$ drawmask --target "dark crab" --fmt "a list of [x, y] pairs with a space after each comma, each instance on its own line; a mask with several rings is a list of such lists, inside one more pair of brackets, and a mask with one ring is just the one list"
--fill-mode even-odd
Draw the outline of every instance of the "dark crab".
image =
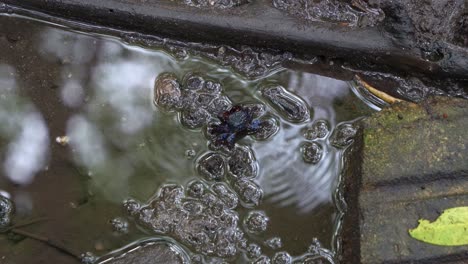
[[218, 115], [219, 122], [209, 124], [207, 130], [208, 138], [215, 147], [226, 147], [232, 150], [236, 142], [248, 135], [252, 136], [256, 140], [265, 140], [276, 134], [279, 128], [277, 121], [275, 118], [264, 116], [266, 110], [264, 104], [242, 104], [240, 105], [236, 105], [226, 111], [222, 112]]
[[253, 135], [260, 131], [264, 125], [266, 121], [263, 121], [257, 118], [264, 113], [264, 105], [236, 105], [227, 111], [223, 112], [218, 115], [219, 123], [213, 123], [208, 126], [208, 134], [213, 144], [217, 146], [225, 146], [232, 149], [237, 141], [248, 135]]

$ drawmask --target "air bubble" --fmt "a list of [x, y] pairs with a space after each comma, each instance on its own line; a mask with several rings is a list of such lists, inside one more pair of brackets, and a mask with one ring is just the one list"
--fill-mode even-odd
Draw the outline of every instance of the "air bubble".
[[180, 85], [177, 79], [173, 74], [169, 73], [161, 73], [157, 78], [155, 82], [154, 93], [154, 103], [159, 107], [167, 111], [173, 111], [177, 109], [180, 103], [181, 99], [181, 94]]
[[210, 94], [220, 94], [222, 90], [222, 88], [221, 84], [216, 82], [210, 81], [209, 80], [205, 82], [204, 91]]
[[191, 263], [196, 264], [200, 264], [204, 263], [203, 260], [203, 256], [198, 254], [195, 254], [191, 256]]
[[200, 108], [200, 105], [197, 104], [199, 95], [200, 94], [195, 91], [189, 90], [183, 90], [182, 89], [181, 94], [180, 111], [186, 111], [197, 108]]
[[202, 177], [208, 181], [219, 181], [224, 178], [225, 170], [225, 163], [223, 158], [220, 154], [212, 153], [208, 153], [199, 160], [197, 168], [198, 172]]
[[110, 220], [110, 224], [111, 224], [114, 231], [121, 234], [125, 234], [128, 233], [129, 224], [128, 223], [126, 219], [119, 217]]
[[241, 179], [234, 182], [234, 187], [235, 191], [239, 194], [241, 200], [248, 206], [257, 205], [259, 204], [262, 197], [263, 193], [259, 186], [257, 185], [253, 182], [249, 180], [247, 180]]
[[[228, 258], [234, 256], [237, 252], [236, 246], [243, 237], [243, 233], [238, 226], [238, 217], [235, 212], [227, 208], [221, 200], [207, 189], [200, 197], [200, 191], [196, 191], [196, 195], [187, 197], [180, 191], [184, 189], [182, 186], [166, 185], [161, 188], [158, 196], [140, 209], [137, 219], [139, 223], [150, 228], [156, 233], [171, 236], [187, 246], [193, 248], [194, 252], [215, 257]], [[201, 190], [199, 181], [193, 181], [187, 188], [187, 194], [192, 189]]]
[[223, 215], [225, 207], [225, 204], [221, 201], [216, 201], [210, 208], [212, 215], [219, 217]]
[[254, 243], [252, 243], [248, 245], [246, 249], [247, 257], [251, 259], [255, 259], [261, 256], [262, 252], [261, 247], [258, 245]]
[[288, 264], [292, 263], [292, 257], [286, 252], [278, 252], [273, 256], [272, 263], [275, 264]]
[[160, 197], [166, 201], [167, 202], [176, 203], [180, 203], [181, 200], [184, 196], [184, 190], [181, 186], [173, 184], [169, 184], [164, 186], [160, 189]]
[[202, 55], [219, 63], [224, 66], [231, 66], [236, 71], [249, 78], [258, 78], [270, 73], [280, 68], [282, 63], [283, 62], [288, 60], [291, 58], [290, 54], [284, 53], [271, 54], [263, 50], [255, 49], [246, 46], [242, 46], [240, 49], [227, 46], [218, 47], [220, 48], [202, 52]]
[[216, 250], [218, 256], [226, 258], [226, 257], [230, 257], [234, 256], [237, 252], [236, 246], [232, 244], [226, 239], [221, 238], [218, 242], [218, 246]]
[[269, 219], [265, 214], [264, 212], [260, 211], [253, 211], [248, 214], [244, 222], [244, 225], [246, 229], [250, 232], [255, 233], [265, 232], [268, 226]]
[[355, 135], [356, 135], [357, 131], [353, 124], [349, 123], [342, 123], [337, 126], [333, 132], [333, 133], [330, 140], [332, 145], [338, 148], [344, 148], [348, 146], [353, 143]]
[[196, 91], [196, 90], [200, 90], [204, 87], [205, 81], [202, 77], [192, 73], [188, 73], [184, 78], [184, 88]]
[[92, 264], [96, 262], [98, 258], [92, 253], [90, 252], [86, 252], [80, 255], [80, 259], [81, 263], [86, 264]]
[[233, 149], [229, 148], [228, 146], [220, 145], [214, 143], [210, 141], [208, 144], [208, 148], [209, 150], [218, 152], [223, 154], [224, 155], [228, 156], [232, 154]]
[[264, 255], [262, 255], [253, 262], [255, 264], [270, 264], [271, 262], [270, 258]]
[[312, 254], [315, 255], [319, 255], [321, 250], [322, 246], [320, 242], [317, 238], [313, 238], [313, 241], [311, 245], [309, 246], [307, 251]]
[[[233, 213], [233, 211], [225, 210], [224, 210], [223, 214], [222, 214], [219, 216], [219, 220], [222, 225], [226, 227], [235, 228], [238, 224], [238, 219], [239, 221], [237, 214]], [[235, 238], [239, 241], [241, 241], [243, 238], [243, 234], [239, 229], [236, 234], [237, 238]]]
[[206, 108], [209, 112], [216, 116], [223, 112], [227, 111], [232, 107], [232, 103], [231, 102], [228, 98], [224, 96], [219, 96], [221, 97], [217, 97], [211, 101], [211, 102]]
[[322, 159], [323, 153], [323, 148], [319, 143], [315, 142], [306, 142], [302, 145], [301, 149], [302, 155], [303, 160], [307, 163], [316, 164]]
[[[150, 223], [150, 222], [153, 217], [155, 210], [149, 206], [142, 206], [138, 212], [138, 217], [142, 222], [146, 223]], [[161, 208], [164, 209], [166, 208]], [[157, 208], [156, 206], [155, 208]], [[166, 225], [165, 227], [167, 227]]]
[[303, 132], [303, 136], [307, 139], [310, 140], [314, 140], [320, 138], [324, 138], [328, 135], [330, 128], [329, 123], [325, 120], [317, 120], [311, 127], [307, 127]]
[[244, 103], [243, 108], [251, 114], [254, 119], [259, 117], [265, 114], [266, 113], [266, 109], [264, 105], [262, 104], [250, 103], [252, 104], [245, 104]]
[[307, 254], [303, 257], [295, 261], [295, 263], [317, 264], [334, 264], [335, 262], [333, 260], [332, 256], [328, 256], [314, 255], [311, 256]]
[[0, 230], [9, 226], [11, 221], [11, 219], [13, 212], [13, 203], [7, 198], [1, 195], [0, 196]]
[[185, 155], [188, 160], [192, 160], [196, 155], [196, 151], [192, 149], [187, 150], [185, 151]]
[[183, 209], [189, 213], [191, 215], [198, 215], [202, 213], [204, 209], [204, 207], [201, 203], [194, 201], [188, 201], [183, 204]]
[[265, 241], [265, 245], [274, 250], [278, 250], [279, 249], [283, 246], [281, 238], [277, 237], [273, 237]]
[[181, 114], [181, 124], [190, 129], [195, 129], [200, 128], [205, 125], [206, 125], [211, 116], [209, 114], [205, 109], [201, 108], [191, 108], [193, 109], [188, 109], [183, 111]]
[[204, 184], [200, 181], [194, 181], [190, 183], [187, 188], [187, 195], [191, 197], [198, 198], [202, 197], [205, 192], [205, 188]]
[[188, 58], [189, 54], [189, 52], [185, 48], [173, 45], [166, 45], [167, 50], [169, 51], [171, 55], [172, 55], [178, 60], [184, 60]]
[[211, 207], [217, 202], [217, 198], [214, 194], [210, 193], [205, 193], [201, 198], [201, 202], [207, 207]]
[[246, 238], [240, 238], [238, 241], [237, 245], [239, 249], [246, 250], [247, 248], [247, 242], [248, 242]]
[[297, 123], [307, 121], [310, 117], [310, 113], [307, 104], [301, 99], [297, 96], [288, 91], [282, 86], [277, 85], [275, 86], [269, 86], [265, 87], [260, 90], [262, 97], [266, 99], [270, 105], [274, 108], [288, 121]]
[[237, 207], [238, 203], [238, 199], [237, 195], [233, 192], [225, 185], [221, 183], [217, 183], [212, 186], [212, 189], [217, 196], [221, 199], [228, 208], [233, 209]]
[[133, 216], [139, 212], [141, 206], [140, 203], [139, 203], [133, 199], [128, 199], [123, 202], [123, 206], [126, 211], [128, 214]]
[[206, 94], [199, 94], [196, 99], [196, 101], [197, 105], [203, 108], [207, 109], [213, 100], [214, 100], [218, 97], [216, 95]]
[[256, 177], [257, 173], [257, 163], [253, 153], [251, 149], [247, 147], [236, 147], [231, 155], [228, 160], [228, 170], [230, 174], [237, 178], [252, 178]]
[[278, 121], [274, 118], [270, 118], [265, 120], [261, 120], [258, 131], [254, 134], [252, 136], [255, 140], [259, 140], [259, 141], [268, 139], [275, 135], [278, 131], [279, 130], [279, 126]]

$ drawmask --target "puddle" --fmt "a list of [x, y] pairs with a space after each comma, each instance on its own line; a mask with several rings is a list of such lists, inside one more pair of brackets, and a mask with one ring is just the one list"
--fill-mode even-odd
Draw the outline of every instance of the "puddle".
[[[30, 233], [39, 234], [79, 252], [91, 252], [108, 264], [111, 258], [122, 254], [113, 250], [143, 247], [149, 237], [158, 241], [166, 241], [194, 263], [240, 263], [271, 260], [275, 263], [314, 263], [320, 259], [333, 263], [338, 242], [335, 236], [341, 215], [337, 192], [343, 151], [352, 141], [353, 130], [352, 121], [374, 111], [353, 94], [347, 83], [313, 74], [288, 70], [275, 63], [273, 71], [254, 79], [232, 71], [232, 64], [219, 65], [193, 54], [171, 54], [166, 51], [125, 44], [112, 37], [70, 31], [45, 23], [21, 17], [2, 15], [0, 19], [0, 146], [0, 194], [13, 202], [15, 210], [11, 220], [13, 224], [45, 216], [48, 220], [25, 227]], [[0, 235], [0, 258], [13, 263], [49, 262], [60, 263], [77, 263], [74, 259], [42, 243], [24, 237]], [[155, 95], [154, 84], [158, 76], [171, 76], [169, 80], [180, 84], [180, 96], [168, 98], [186, 102], [177, 105]]]

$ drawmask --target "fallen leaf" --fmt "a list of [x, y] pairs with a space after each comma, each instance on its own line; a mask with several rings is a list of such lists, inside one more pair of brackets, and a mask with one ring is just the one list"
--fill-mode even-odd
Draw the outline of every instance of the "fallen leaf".
[[432, 222], [420, 218], [418, 228], [408, 230], [411, 237], [424, 242], [436, 245], [445, 246], [457, 246], [468, 245], [468, 207], [458, 207], [445, 210], [436, 221]]

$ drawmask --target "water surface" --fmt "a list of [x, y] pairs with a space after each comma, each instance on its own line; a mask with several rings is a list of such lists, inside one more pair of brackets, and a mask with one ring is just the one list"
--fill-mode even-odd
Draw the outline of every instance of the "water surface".
[[[187, 73], [193, 72], [222, 84], [224, 93], [235, 105], [249, 102], [267, 104], [267, 114], [279, 121], [279, 132], [265, 142], [247, 138], [237, 143], [252, 149], [258, 164], [258, 174], [253, 181], [263, 190], [263, 196], [259, 205], [249, 209], [241, 205], [234, 210], [239, 216], [239, 227], [244, 230], [243, 220], [251, 210], [261, 210], [270, 218], [267, 230], [259, 234], [246, 234], [248, 241], [260, 245], [264, 254], [271, 258], [276, 252], [283, 251], [294, 257], [303, 256], [317, 239], [331, 257], [336, 246], [335, 233], [340, 214], [335, 204], [334, 198], [339, 178], [343, 149], [330, 145], [330, 138], [337, 125], [368, 114], [371, 110], [353, 94], [345, 82], [311, 74], [276, 67], [274, 71], [255, 79], [245, 77], [230, 68], [190, 54], [182, 58], [177, 54], [173, 55], [156, 47], [148, 48], [127, 44], [112, 37], [78, 32], [21, 17], [0, 15], [0, 194], [12, 200], [16, 208], [13, 222], [18, 223], [41, 217], [48, 217], [47, 221], [26, 227], [29, 232], [45, 236], [79, 252], [91, 252], [99, 256], [143, 238], [166, 236], [141, 226], [122, 209], [122, 201], [131, 198], [145, 203], [167, 184], [186, 186], [190, 181], [203, 179], [197, 174], [196, 163], [209, 149], [204, 133], [199, 130], [188, 129], [180, 123], [177, 113], [166, 113], [153, 104], [153, 91], [155, 79], [163, 72], [173, 72], [181, 81]], [[76, 260], [40, 242], [25, 238], [0, 235], [0, 257], [7, 263], [76, 263]], [[311, 118], [305, 122], [293, 123], [286, 120], [259, 95], [259, 89], [267, 84], [278, 84], [300, 97], [311, 110]], [[302, 158], [301, 147], [305, 142], [315, 142], [323, 147], [323, 156], [317, 164], [306, 163]], [[331, 131], [323, 138], [309, 140], [304, 137], [303, 130], [318, 120], [328, 121]], [[110, 221], [118, 217], [129, 223], [128, 232], [116, 232]], [[272, 249], [264, 243], [271, 238], [280, 238], [283, 246], [279, 249]], [[241, 263], [247, 261], [243, 250], [227, 261]], [[196, 253], [194, 249], [177, 240], [188, 254]], [[213, 262], [222, 262], [214, 257]]]

